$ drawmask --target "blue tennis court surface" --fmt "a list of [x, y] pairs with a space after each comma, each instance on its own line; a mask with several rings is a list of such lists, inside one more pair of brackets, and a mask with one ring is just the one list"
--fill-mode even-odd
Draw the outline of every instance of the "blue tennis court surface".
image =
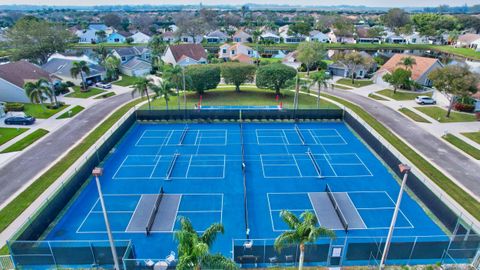
[[[305, 211], [314, 211], [322, 225], [335, 230], [338, 236], [361, 237], [386, 236], [399, 190], [399, 184], [381, 162], [350, 130], [344, 123], [307, 123], [247, 123], [241, 129], [239, 123], [197, 124], [135, 124], [101, 165], [105, 169], [101, 181], [110, 222], [116, 240], [129, 239], [134, 243], [136, 257], [142, 259], [162, 259], [178, 248], [172, 234], [178, 227], [177, 219], [181, 216], [190, 218], [196, 230], [203, 231], [212, 223], [219, 222], [225, 226], [225, 234], [219, 237], [211, 251], [232, 257], [232, 240], [245, 239], [247, 225], [252, 239], [271, 239], [288, 229], [279, 216], [280, 210], [287, 209], [298, 215]], [[107, 240], [106, 230], [94, 181], [90, 181], [45, 238], [49, 240]], [[427, 215], [417, 202], [407, 195], [403, 199], [394, 236], [444, 236], [443, 232]], [[164, 191], [155, 215], [151, 215], [162, 186]], [[243, 168], [246, 176], [246, 209], [244, 199]], [[146, 235], [146, 228], [151, 225], [150, 234]], [[244, 147], [244, 159], [242, 159], [242, 140]]]

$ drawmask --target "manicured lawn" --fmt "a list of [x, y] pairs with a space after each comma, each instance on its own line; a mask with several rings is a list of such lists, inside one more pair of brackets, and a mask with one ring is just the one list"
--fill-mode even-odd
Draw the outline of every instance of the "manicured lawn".
[[48, 133], [49, 131], [42, 129], [38, 129], [33, 132], [25, 137], [2, 151], [1, 153], [6, 153], [20, 151], [24, 149], [38, 140]]
[[353, 88], [337, 84], [334, 84], [334, 87], [338, 89], [345, 90], [353, 90]]
[[57, 119], [61, 119], [70, 118], [74, 116], [83, 110], [84, 110], [84, 107], [77, 105], [68, 111], [64, 113], [58, 117], [57, 118]]
[[480, 132], [471, 132], [467, 133], [463, 133], [461, 134], [465, 136], [473, 141], [478, 142], [476, 143], [480, 144]]
[[27, 128], [9, 128], [1, 127], [0, 130], [0, 146], [19, 135], [28, 130]]
[[46, 119], [66, 108], [69, 105], [64, 105], [56, 109], [50, 109], [46, 108], [46, 106], [43, 107], [39, 104], [24, 104], [24, 113], [39, 119]]
[[[238, 105], [265, 106], [274, 106], [279, 104], [275, 99], [275, 92], [270, 90], [260, 89], [250, 86], [241, 87], [241, 91], [239, 93], [234, 91], [234, 87], [230, 86], [231, 87], [224, 87], [206, 91], [202, 96], [202, 105], [208, 106], [223, 105], [229, 106]], [[316, 108], [316, 98], [308, 95], [299, 95], [299, 108]], [[283, 102], [283, 108], [292, 108], [294, 93], [290, 91], [282, 91], [283, 96], [280, 96], [279, 101]], [[187, 109], [193, 109], [195, 104], [198, 104], [199, 100], [199, 95], [195, 92], [187, 92]], [[153, 109], [165, 109], [165, 100], [160, 98], [153, 101], [152, 104]], [[172, 96], [169, 102], [169, 109], [178, 109], [178, 100], [176, 96]], [[321, 100], [320, 105], [321, 108], [338, 108], [337, 106], [327, 101]], [[183, 93], [180, 93], [180, 99], [181, 105], [183, 108]], [[141, 108], [148, 109], [148, 104], [146, 104]]]
[[370, 93], [368, 96], [369, 97], [376, 100], [384, 101], [388, 101], [388, 100], [380, 96]]
[[274, 58], [267, 58], [261, 57], [263, 58], [259, 58], [260, 62], [263, 63], [269, 63], [267, 64], [276, 63], [281, 63], [282, 59]]
[[115, 92], [108, 92], [102, 95], [100, 95], [94, 98], [95, 99], [104, 99], [115, 95]]
[[[56, 180], [83, 154], [124, 115], [131, 108], [142, 101], [142, 99], [137, 99], [121, 107], [105, 120], [76, 146], [68, 152], [66, 156], [59, 161], [38, 178], [26, 189], [0, 211], [0, 232], [4, 230], [10, 224], [41, 194]], [[6, 251], [2, 247], [1, 252]]]
[[374, 83], [370, 80], [355, 80], [353, 85], [351, 79], [347, 78], [342, 78], [335, 82], [338, 84], [340, 84], [344, 85], [358, 88], [361, 87], [367, 86], [372, 84]]
[[418, 96], [422, 95], [423, 96], [432, 96], [432, 94], [430, 93], [425, 94], [417, 93], [412, 92], [412, 93], [396, 91], [398, 92], [394, 93], [394, 91], [390, 89], [383, 89], [385, 90], [377, 91], [376, 93], [390, 98], [396, 100], [402, 101], [403, 100], [413, 100]]
[[126, 75], [121, 75], [121, 80], [112, 83], [112, 84], [120, 86], [124, 86], [124, 87], [133, 85], [138, 78]]
[[326, 94], [322, 94], [332, 100], [336, 101], [349, 108], [353, 111], [365, 121], [380, 134], [401, 153], [413, 164], [428, 177], [448, 194], [464, 208], [476, 218], [480, 220], [480, 203], [469, 194], [467, 193], [455, 183], [419, 154], [415, 150], [411, 148], [390, 131], [390, 129], [382, 125], [382, 124], [360, 107], [343, 99]]
[[476, 121], [476, 117], [472, 114], [469, 114], [456, 112], [452, 110], [450, 115], [447, 119], [446, 115], [447, 111], [444, 109], [440, 107], [434, 106], [427, 106], [423, 107], [416, 107], [414, 108], [437, 120], [442, 123], [453, 122], [471, 122]]
[[480, 160], [480, 149], [477, 148], [467, 143], [454, 135], [450, 134], [445, 134], [442, 138], [469, 155], [478, 160]]
[[402, 108], [398, 110], [413, 120], [417, 122], [430, 123], [432, 123], [431, 122], [411, 110], [407, 108]]
[[65, 95], [65, 97], [76, 98], [88, 98], [105, 92], [107, 91], [98, 88], [92, 87], [89, 88], [89, 91], [85, 92], [81, 91], [81, 88], [78, 86], [73, 86], [72, 88], [74, 92]]

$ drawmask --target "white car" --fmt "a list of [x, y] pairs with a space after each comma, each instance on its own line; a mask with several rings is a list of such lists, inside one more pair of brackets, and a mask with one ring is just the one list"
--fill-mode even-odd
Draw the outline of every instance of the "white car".
[[432, 104], [436, 104], [436, 100], [429, 96], [417, 96], [415, 99], [416, 103], [423, 105]]
[[105, 83], [99, 82], [95, 84], [95, 86], [103, 89], [111, 89], [112, 87], [111, 83]]

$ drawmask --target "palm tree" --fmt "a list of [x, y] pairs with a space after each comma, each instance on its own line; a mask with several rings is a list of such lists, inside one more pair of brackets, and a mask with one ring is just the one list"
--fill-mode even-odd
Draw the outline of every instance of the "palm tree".
[[178, 242], [179, 262], [177, 265], [177, 269], [192, 269], [199, 270], [202, 266], [206, 268], [227, 269], [235, 269], [237, 268], [234, 262], [224, 257], [219, 254], [213, 255], [209, 253], [209, 250], [219, 233], [224, 234], [224, 226], [218, 223], [210, 225], [201, 235], [196, 232], [188, 218], [180, 217], [179, 220], [181, 226], [179, 230], [174, 232], [174, 237]]
[[78, 62], [73, 62], [72, 66], [70, 70], [71, 76], [76, 79], [80, 73], [82, 84], [81, 88], [85, 91], [87, 91], [87, 86], [85, 81], [84, 74], [89, 75], [90, 73], [90, 69], [86, 61], [82, 61]]
[[148, 101], [149, 109], [150, 110], [151, 110], [151, 106], [150, 99], [148, 91], [153, 87], [154, 87], [153, 81], [152, 79], [144, 78], [139, 78], [134, 82], [133, 87], [132, 93], [132, 97], [134, 97], [137, 92], [141, 97], [146, 96]]
[[120, 59], [114, 56], [108, 56], [105, 60], [104, 62], [104, 66], [107, 71], [107, 77], [112, 80], [116, 80], [118, 77], [118, 73], [121, 62]]
[[407, 57], [403, 57], [398, 64], [399, 65], [403, 65], [407, 70], [411, 70], [416, 63], [416, 62], [415, 58], [408, 56]]
[[318, 87], [317, 98], [317, 109], [319, 108], [320, 102], [320, 95], [322, 87], [322, 86], [326, 88], [327, 86], [327, 76], [322, 72], [319, 72], [312, 74], [311, 78], [310, 76], [311, 82], [309, 88], [315, 85], [319, 86]]
[[105, 31], [104, 30], [100, 30], [95, 33], [96, 37], [97, 36], [100, 43], [104, 42], [107, 37], [107, 35]]
[[253, 43], [258, 43], [259, 41], [260, 36], [262, 35], [262, 31], [258, 30], [260, 29], [255, 29], [252, 33]]
[[[165, 71], [164, 72], [164, 77], [170, 81], [172, 85], [176, 88], [176, 95], [179, 96], [179, 89], [182, 87], [183, 83], [183, 71], [181, 66], [177, 65], [176, 66], [170, 67]], [[178, 99], [178, 110], [180, 110], [180, 99]]]
[[157, 97], [163, 97], [166, 103], [166, 109], [168, 112], [168, 101], [170, 100], [170, 96], [175, 95], [177, 94], [171, 90], [172, 86], [172, 83], [166, 79], [165, 79], [161, 81], [159, 85], [155, 85], [151, 87], [152, 91], [154, 91]]
[[43, 102], [45, 98], [45, 96], [48, 96], [51, 100], [52, 98], [52, 91], [50, 87], [49, 88], [48, 83], [45, 79], [41, 79], [36, 82], [27, 82], [24, 86], [27, 95], [32, 103], [42, 104], [41, 105], [41, 106], [44, 112], [45, 110], [44, 104]]
[[290, 230], [283, 233], [276, 238], [274, 244], [275, 249], [280, 252], [284, 246], [299, 245], [300, 252], [299, 263], [299, 270], [302, 270], [304, 261], [305, 245], [307, 243], [313, 243], [320, 237], [329, 237], [333, 239], [336, 237], [334, 231], [321, 226], [317, 228], [318, 221], [316, 217], [312, 212], [306, 211], [301, 214], [299, 220], [292, 212], [285, 210], [281, 210], [280, 216], [290, 229]]

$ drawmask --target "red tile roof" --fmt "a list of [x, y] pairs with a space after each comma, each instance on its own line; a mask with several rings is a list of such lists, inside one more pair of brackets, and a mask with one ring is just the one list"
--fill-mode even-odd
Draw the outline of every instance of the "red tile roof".
[[8, 63], [6, 64], [0, 65], [0, 78], [1, 78], [19, 87], [23, 88], [24, 83], [38, 80], [42, 78], [49, 80], [51, 77], [49, 73], [38, 66], [30, 63], [26, 61], [22, 60], [22, 61]]
[[197, 61], [201, 59], [202, 58], [207, 59], [207, 55], [202, 45], [198, 44], [180, 44], [178, 45], [170, 45], [169, 47], [174, 57], [176, 62], [177, 62], [185, 56], [193, 59]]
[[379, 71], [383, 71], [386, 70], [391, 73], [398, 68], [406, 68], [400, 64], [402, 58], [409, 57], [415, 59], [416, 63], [411, 69], [412, 75], [412, 79], [415, 80], [419, 79], [428, 69], [438, 61], [438, 59], [411, 55], [405, 54], [395, 54], [381, 67]]

